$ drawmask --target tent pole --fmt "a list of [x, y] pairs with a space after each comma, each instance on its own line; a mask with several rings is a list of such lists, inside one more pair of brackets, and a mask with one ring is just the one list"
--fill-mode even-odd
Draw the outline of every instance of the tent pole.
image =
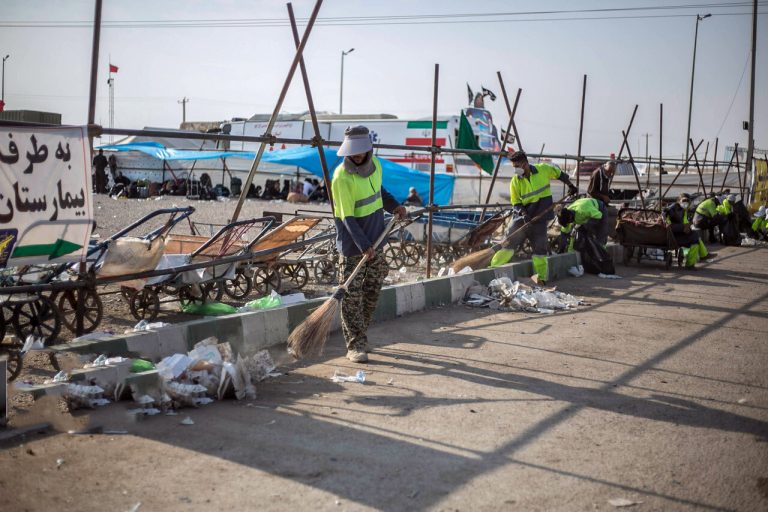
[[429, 199], [428, 224], [427, 235], [427, 251], [426, 274], [427, 279], [431, 277], [431, 271], [433, 248], [432, 233], [433, 235], [433, 220], [434, 194], [435, 161], [436, 157], [436, 134], [437, 112], [438, 94], [439, 72], [439, 64], [436, 63], [434, 69], [434, 80], [433, 103], [432, 122], [430, 174]]
[[[302, 40], [298, 47], [274, 109], [269, 121], [264, 136], [272, 138], [272, 129], [277, 119], [281, 108], [294, 74], [299, 62], [320, 9], [323, 0], [317, 0], [307, 24]], [[235, 222], [238, 218], [247, 194], [267, 145], [266, 141], [261, 143], [246, 180], [241, 194], [232, 216], [231, 222]]]

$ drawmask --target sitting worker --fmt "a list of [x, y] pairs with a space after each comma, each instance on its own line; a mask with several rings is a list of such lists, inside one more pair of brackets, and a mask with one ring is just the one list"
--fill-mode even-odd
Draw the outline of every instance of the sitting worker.
[[689, 218], [690, 195], [686, 193], [681, 193], [676, 202], [665, 210], [665, 216], [667, 224], [669, 225], [674, 236], [677, 244], [683, 251], [685, 256], [685, 267], [689, 269], [695, 268], [695, 264], [700, 260], [707, 260], [715, 257], [716, 253], [709, 253], [697, 232], [692, 230]]
[[715, 237], [715, 228], [720, 229], [725, 219], [722, 214], [718, 212], [718, 206], [721, 204], [717, 197], [713, 195], [709, 198], [704, 200], [697, 207], [693, 219], [693, 224], [695, 228], [702, 231], [707, 230], [709, 233], [709, 243], [714, 243], [717, 241]]
[[528, 239], [533, 249], [532, 261], [534, 270], [533, 281], [538, 284], [546, 283], [549, 277], [547, 256], [548, 252], [548, 243], [547, 230], [548, 222], [554, 218], [554, 207], [550, 185], [550, 179], [558, 179], [568, 186], [570, 196], [575, 194], [579, 191], [571, 182], [567, 174], [555, 166], [546, 163], [530, 164], [524, 151], [516, 151], [509, 157], [514, 166], [514, 175], [510, 182], [510, 201], [513, 206], [513, 218], [507, 233], [507, 242], [505, 248], [496, 252], [491, 262], [492, 267], [507, 263], [512, 257], [517, 249]]
[[373, 155], [373, 148], [368, 128], [360, 126], [345, 129], [344, 140], [337, 153], [344, 160], [335, 170], [331, 184], [336, 232], [336, 245], [340, 255], [340, 282], [345, 282], [365, 257], [362, 268], [344, 293], [341, 304], [342, 330], [347, 349], [347, 357], [351, 362], [359, 363], [368, 362], [367, 330], [375, 311], [383, 282], [389, 271], [388, 265], [380, 245], [373, 246], [385, 229], [384, 210], [400, 218], [407, 216], [407, 211], [382, 185], [382, 166], [378, 158]]
[[612, 178], [615, 173], [617, 164], [615, 160], [612, 158], [592, 172], [587, 191], [588, 195], [593, 198], [600, 200], [607, 206], [610, 201], [610, 186]]
[[423, 202], [421, 198], [415, 188], [416, 187], [409, 187], [409, 194], [403, 204], [407, 206], [423, 206]]
[[306, 177], [302, 186], [302, 192], [308, 199], [311, 195], [315, 188], [315, 186], [313, 183], [311, 178], [307, 177], [307, 179]]
[[768, 219], [766, 219], [766, 207], [762, 204], [755, 214], [751, 225], [752, 231], [756, 240], [761, 240], [768, 241]]
[[586, 233], [602, 245], [607, 229], [607, 212], [602, 201], [589, 197], [578, 199], [567, 205], [562, 205], [556, 209], [557, 220], [561, 227], [560, 252], [573, 251], [573, 239], [572, 235], [575, 227], [583, 227]]
[[730, 193], [721, 200], [721, 204], [717, 208], [717, 212], [721, 215], [723, 219], [720, 226], [720, 242], [722, 245], [737, 246], [741, 244], [740, 226], [739, 217], [736, 208], [739, 198], [734, 194]]

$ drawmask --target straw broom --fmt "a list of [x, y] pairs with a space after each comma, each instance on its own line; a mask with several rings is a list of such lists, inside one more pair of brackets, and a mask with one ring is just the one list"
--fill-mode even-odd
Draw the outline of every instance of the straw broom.
[[[329, 336], [330, 329], [334, 319], [338, 312], [342, 298], [356, 276], [368, 260], [368, 256], [364, 255], [346, 281], [337, 288], [329, 299], [316, 309], [299, 325], [292, 331], [287, 340], [288, 350], [297, 360], [312, 353], [321, 353]], [[377, 248], [390, 233], [397, 219], [393, 217], [372, 247]]]
[[453, 263], [452, 268], [454, 272], [458, 272], [464, 268], [469, 267], [475, 270], [488, 267], [497, 251], [502, 248], [504, 244], [508, 242], [519, 232], [542, 218], [558, 205], [568, 200], [571, 196], [565, 196], [558, 201], [555, 202], [542, 212], [507, 236], [502, 242], [485, 249], [468, 254], [458, 259]]

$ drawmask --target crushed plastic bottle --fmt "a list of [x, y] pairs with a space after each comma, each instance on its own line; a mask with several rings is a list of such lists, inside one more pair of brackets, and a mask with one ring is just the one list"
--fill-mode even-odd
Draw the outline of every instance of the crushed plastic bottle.
[[365, 372], [362, 370], [358, 370], [354, 376], [346, 374], [337, 370], [333, 374], [331, 380], [336, 383], [347, 382], [355, 382], [363, 384], [365, 381]]

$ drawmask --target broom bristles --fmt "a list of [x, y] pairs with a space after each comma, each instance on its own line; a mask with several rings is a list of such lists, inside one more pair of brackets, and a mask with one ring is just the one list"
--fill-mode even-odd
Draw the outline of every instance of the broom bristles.
[[321, 354], [328, 338], [333, 321], [338, 312], [340, 301], [331, 297], [313, 312], [299, 325], [292, 331], [287, 340], [288, 350], [294, 357], [298, 359], [314, 353]]
[[475, 270], [488, 267], [496, 251], [492, 248], [488, 248], [483, 250], [468, 254], [456, 260], [452, 267], [454, 272], [457, 273], [467, 266]]

